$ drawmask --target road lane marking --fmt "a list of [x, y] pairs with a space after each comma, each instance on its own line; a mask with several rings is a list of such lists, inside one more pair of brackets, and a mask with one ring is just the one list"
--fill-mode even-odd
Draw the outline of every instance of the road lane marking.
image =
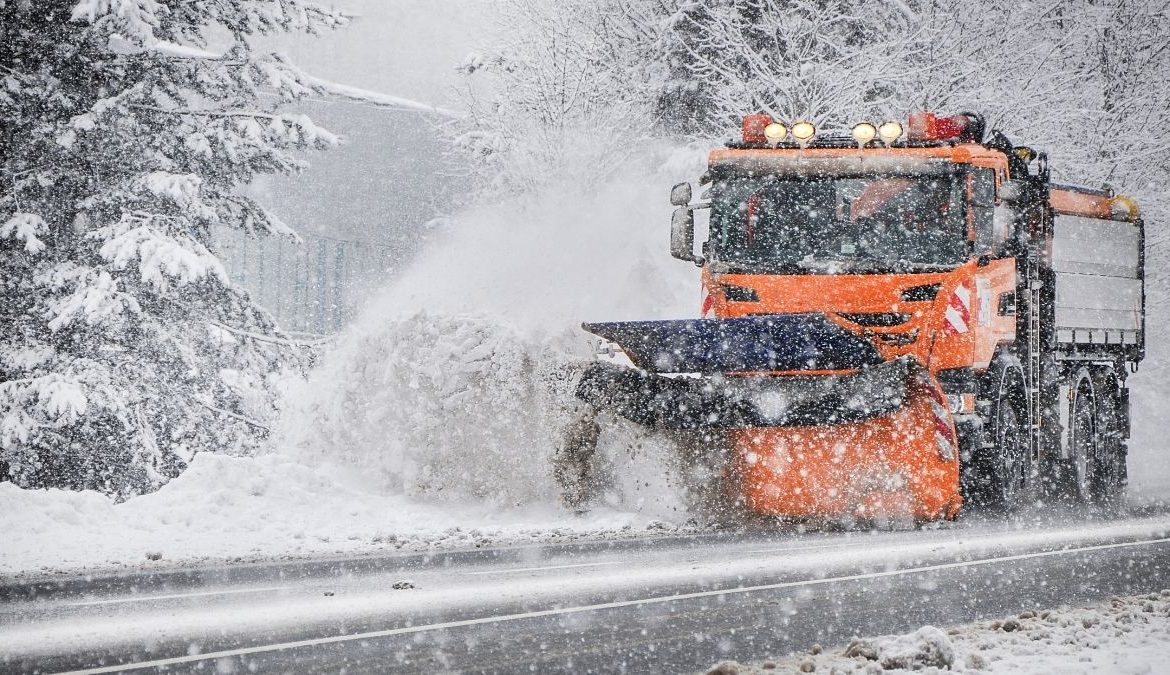
[[263, 653], [456, 628], [553, 616], [737, 594], [911, 575], [917, 573], [982, 566], [992, 564], [1106, 550], [1170, 543], [1170, 537], [1045, 551], [875, 572], [707, 591], [702, 591], [528, 612], [493, 616], [311, 639], [139, 662], [66, 672], [59, 675], [96, 675], [136, 669], [155, 668]]
[[151, 601], [152, 600], [164, 600], [237, 594], [258, 593], [291, 589], [291, 586], [253, 588], [245, 589], [232, 589], [216, 591], [203, 591], [188, 593], [161, 595], [149, 595], [119, 598], [62, 603], [66, 606], [76, 607]]
[[598, 562], [574, 564], [566, 564], [534, 567], [494, 570], [472, 571], [462, 572], [459, 574], [468, 575], [481, 575], [502, 574], [522, 572], [564, 569], [603, 566], [623, 564], [628, 564], [628, 561], [606, 561], [602, 562]]
[[[742, 553], [749, 554], [778, 553], [793, 551], [832, 548], [848, 548], [866, 546], [871, 546], [883, 543], [879, 542], [860, 540], [843, 540], [836, 543], [797, 546], [793, 547], [780, 547], [768, 549], [759, 549], [743, 551]], [[1001, 536], [1004, 532], [996, 531], [984, 533], [978, 533], [968, 537], [960, 536], [936, 539], [933, 543], [940, 545], [961, 544], [965, 542], [990, 539]], [[957, 530], [946, 530], [947, 533], [960, 532]], [[920, 543], [932, 543], [927, 540]]]
[[860, 546], [872, 545], [872, 542], [840, 542], [842, 543], [803, 546], [753, 550], [742, 551], [742, 553], [747, 554], [783, 553], [783, 552], [821, 549], [830, 548], [848, 548]]

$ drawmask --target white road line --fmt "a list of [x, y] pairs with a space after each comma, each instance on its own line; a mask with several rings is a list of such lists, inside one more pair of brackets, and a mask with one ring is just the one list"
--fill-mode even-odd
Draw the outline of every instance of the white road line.
[[270, 587], [222, 590], [218, 591], [203, 591], [188, 593], [161, 595], [148, 595], [120, 598], [71, 602], [64, 603], [65, 606], [90, 606], [139, 602], [145, 602], [155, 600], [164, 600], [225, 595], [268, 592], [288, 589], [292, 586], [281, 586], [279, 587]]
[[589, 567], [624, 564], [628, 561], [606, 561], [589, 563], [555, 565], [536, 567], [489, 570], [460, 572], [460, 574], [467, 575], [482, 575], [503, 574], [523, 572]]
[[792, 547], [785, 547], [769, 549], [749, 550], [738, 553], [751, 554], [778, 553], [792, 551], [796, 551], [813, 550], [829, 548], [847, 548], [860, 546], [871, 545], [873, 542], [843, 542], [834, 544], [811, 545]]
[[901, 576], [924, 572], [982, 566], [990, 564], [1058, 556], [1096, 551], [1170, 543], [1170, 537], [1156, 539], [1079, 547], [981, 559], [835, 577], [660, 596], [638, 599], [503, 615], [326, 637], [162, 659], [67, 672], [60, 675], [95, 675], [135, 669], [154, 668], [262, 653], [439, 630], [552, 616], [736, 594]]

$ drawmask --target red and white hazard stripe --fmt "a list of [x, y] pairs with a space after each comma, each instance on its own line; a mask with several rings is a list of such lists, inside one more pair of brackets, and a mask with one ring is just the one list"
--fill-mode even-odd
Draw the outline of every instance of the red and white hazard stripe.
[[701, 306], [701, 318], [708, 318], [713, 314], [714, 299], [707, 289], [706, 285], [703, 285], [702, 289]]
[[946, 399], [938, 388], [931, 384], [929, 388], [931, 395], [931, 402], [935, 425], [934, 432], [940, 458], [947, 462], [953, 461], [956, 456], [957, 439], [946, 404]]
[[950, 335], [967, 333], [970, 329], [972, 296], [970, 290], [964, 285], [959, 285], [951, 295], [944, 313], [944, 319], [943, 332]]

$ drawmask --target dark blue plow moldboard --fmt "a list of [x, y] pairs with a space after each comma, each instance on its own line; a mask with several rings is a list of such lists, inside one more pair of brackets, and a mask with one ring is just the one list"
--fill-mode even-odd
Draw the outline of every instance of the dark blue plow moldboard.
[[655, 372], [678, 373], [698, 373], [766, 371], [840, 370], [881, 363], [882, 359], [873, 345], [867, 340], [843, 328], [820, 314], [777, 314], [725, 319], [708, 319], [590, 323], [582, 324], [585, 330], [618, 344], [638, 367]]

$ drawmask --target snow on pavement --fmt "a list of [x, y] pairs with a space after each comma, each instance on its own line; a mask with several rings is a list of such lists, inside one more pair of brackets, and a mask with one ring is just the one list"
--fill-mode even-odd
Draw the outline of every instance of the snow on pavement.
[[808, 652], [754, 664], [725, 661], [708, 670], [708, 675], [759, 675], [763, 673], [826, 673], [833, 674], [920, 671], [978, 672], [1046, 675], [1052, 673], [1137, 675], [1166, 672], [1166, 661], [1170, 651], [1170, 590], [1116, 599], [1082, 607], [1024, 611], [1018, 615], [942, 629], [928, 625], [906, 634], [859, 639], [829, 651], [814, 645]]

